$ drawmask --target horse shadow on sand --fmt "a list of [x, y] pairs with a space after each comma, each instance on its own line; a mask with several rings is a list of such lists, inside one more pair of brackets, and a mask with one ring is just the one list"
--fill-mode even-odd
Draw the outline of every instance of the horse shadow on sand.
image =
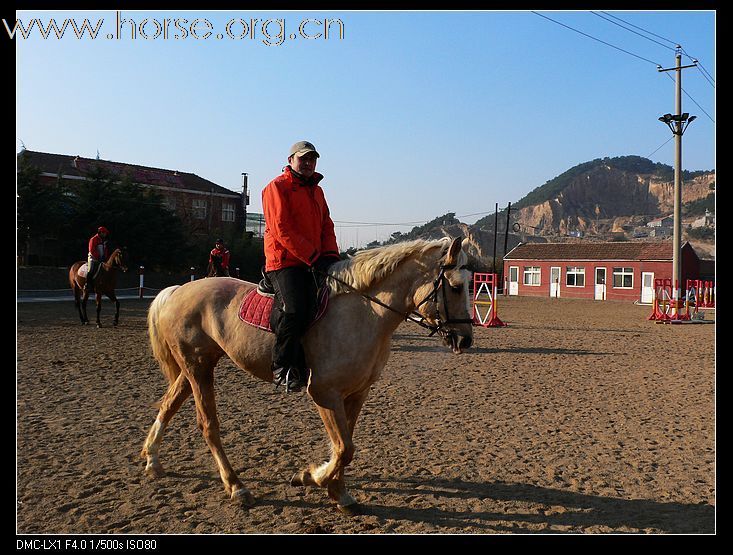
[[[358, 498], [371, 497], [360, 505], [361, 515], [376, 517], [381, 523], [405, 521], [443, 527], [446, 533], [461, 533], [468, 528], [481, 530], [487, 533], [556, 534], [583, 533], [595, 526], [615, 532], [626, 530], [630, 533], [641, 531], [659, 534], [715, 534], [715, 507], [704, 503], [699, 504], [605, 497], [519, 483], [474, 482], [457, 479], [448, 480], [421, 476], [402, 478], [389, 478], [374, 476], [350, 477], [347, 482]], [[324, 495], [322, 500], [306, 499], [306, 489], [290, 488], [286, 500], [278, 490], [283, 481], [275, 478], [251, 478], [249, 482], [259, 484], [256, 506], [269, 506], [279, 513], [289, 506], [317, 513], [328, 509], [330, 503]], [[216, 492], [220, 479], [212, 473], [198, 472], [168, 472], [167, 478], [191, 483], [190, 492]], [[436, 500], [445, 505], [445, 499], [455, 499], [466, 502], [498, 502], [502, 504], [517, 503], [526, 508], [510, 512], [502, 510], [472, 510], [462, 511], [436, 506]], [[415, 507], [408, 505], [415, 496], [423, 497], [433, 506]], [[388, 496], [401, 498], [388, 505], [378, 502]], [[544, 525], [535, 530], [530, 525]], [[564, 527], [553, 530], [548, 527]]]
[[533, 524], [570, 527], [573, 532], [582, 531], [591, 527], [607, 527], [613, 530], [625, 529], [652, 530], [658, 533], [681, 534], [715, 534], [715, 507], [707, 504], [668, 503], [649, 500], [612, 498], [516, 483], [480, 483], [457, 480], [425, 479], [424, 477], [387, 479], [375, 477], [350, 479], [355, 493], [392, 494], [408, 497], [418, 494], [429, 499], [448, 497], [480, 501], [486, 499], [505, 502], [531, 503], [544, 506], [538, 512], [522, 511], [514, 513], [487, 511], [461, 511], [445, 510], [438, 507], [419, 508], [402, 505], [384, 505], [369, 503], [364, 505], [364, 514], [377, 516], [381, 520], [403, 520], [415, 522], [427, 522], [459, 532], [467, 527], [483, 529], [488, 533], [495, 532], [548, 533], [547, 529], [534, 531], [522, 525]]

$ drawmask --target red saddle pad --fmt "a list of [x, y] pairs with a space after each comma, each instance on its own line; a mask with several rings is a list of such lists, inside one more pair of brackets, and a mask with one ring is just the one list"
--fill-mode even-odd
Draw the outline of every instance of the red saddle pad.
[[[270, 317], [274, 301], [274, 296], [260, 294], [256, 288], [244, 297], [240, 306], [239, 313], [239, 317], [243, 322], [269, 332], [273, 332], [270, 326]], [[319, 307], [316, 315], [310, 325], [319, 320], [325, 313], [327, 308], [329, 297], [329, 289], [324, 287], [321, 291], [318, 302]]]

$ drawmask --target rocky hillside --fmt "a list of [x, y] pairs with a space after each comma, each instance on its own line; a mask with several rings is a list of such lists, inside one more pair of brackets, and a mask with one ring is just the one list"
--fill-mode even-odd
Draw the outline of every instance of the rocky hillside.
[[[643, 226], [649, 221], [672, 213], [674, 202], [674, 182], [671, 168], [637, 157], [623, 157], [593, 161], [576, 167], [532, 192], [512, 207], [513, 220], [538, 235], [547, 236], [565, 235], [571, 232], [581, 232], [585, 235], [606, 234], [631, 226]], [[715, 171], [685, 173], [682, 191], [683, 205], [704, 199], [715, 192]]]

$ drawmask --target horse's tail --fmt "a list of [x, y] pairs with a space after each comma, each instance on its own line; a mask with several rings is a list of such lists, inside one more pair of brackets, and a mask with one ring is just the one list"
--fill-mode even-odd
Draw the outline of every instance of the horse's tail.
[[165, 340], [161, 335], [159, 331], [159, 319], [161, 311], [171, 295], [181, 285], [174, 285], [164, 289], [155, 297], [148, 310], [148, 318], [147, 316], [149, 338], [154, 356], [158, 362], [162, 371], [169, 383], [173, 383], [181, 372], [180, 368], [172, 355], [170, 348]]

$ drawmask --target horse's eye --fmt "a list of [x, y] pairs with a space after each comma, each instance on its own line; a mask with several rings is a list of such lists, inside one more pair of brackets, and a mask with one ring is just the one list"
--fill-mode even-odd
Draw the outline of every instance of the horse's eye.
[[463, 290], [463, 285], [461, 284], [459, 285], [450, 285], [451, 290], [457, 293], [461, 293]]

